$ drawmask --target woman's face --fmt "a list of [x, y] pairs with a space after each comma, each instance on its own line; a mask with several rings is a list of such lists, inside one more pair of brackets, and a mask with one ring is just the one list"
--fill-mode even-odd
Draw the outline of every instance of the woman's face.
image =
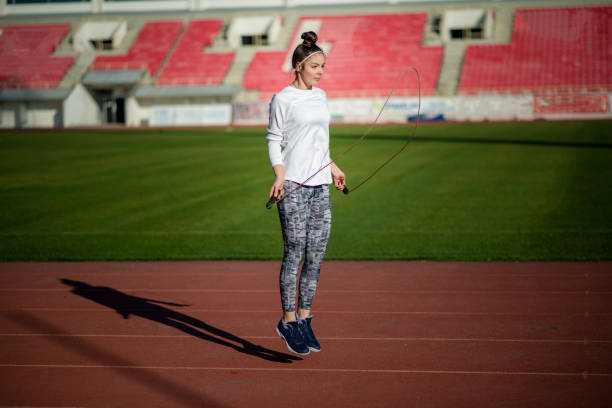
[[305, 85], [309, 88], [313, 86], [318, 84], [323, 74], [325, 63], [325, 56], [319, 52], [309, 57], [302, 65], [298, 66], [297, 72], [301, 77]]

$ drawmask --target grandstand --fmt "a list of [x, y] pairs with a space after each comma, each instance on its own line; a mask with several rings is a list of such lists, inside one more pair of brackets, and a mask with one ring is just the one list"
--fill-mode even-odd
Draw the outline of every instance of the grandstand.
[[528, 92], [605, 92], [612, 89], [612, 50], [609, 45], [612, 34], [612, 7], [579, 7], [573, 8], [515, 9], [511, 44], [505, 45], [469, 45], [466, 51], [458, 93], [499, 92], [515, 93]]
[[223, 25], [223, 21], [219, 19], [213, 20], [201, 20], [191, 21], [172, 52], [157, 81], [157, 85], [196, 85], [221, 84], [232, 62], [234, 54], [233, 52], [206, 52], [205, 47], [210, 46]]
[[[117, 125], [133, 126], [266, 124], [268, 99], [292, 79], [289, 59], [302, 31], [313, 30], [319, 34], [319, 42], [327, 54], [325, 73], [320, 85], [327, 93], [334, 122], [368, 122], [375, 114], [382, 98], [388, 94], [399, 72], [406, 66], [416, 66], [421, 72], [422, 111], [425, 118], [457, 120], [525, 120], [572, 117], [593, 118], [610, 117], [611, 67], [612, 6], [601, 0], [585, 3], [568, 1], [511, 2], [427, 1], [369, 1], [367, 5], [333, 0], [318, 8], [314, 2], [265, 0], [255, 9], [243, 1], [206, 2], [104, 1], [49, 1], [42, 5], [32, 1], [0, 0], [0, 128]], [[402, 122], [414, 117], [417, 91], [414, 79], [397, 84], [389, 120]]]
[[155, 22], [147, 22], [130, 48], [128, 52], [124, 55], [98, 55], [90, 67], [90, 70], [118, 70], [147, 69], [150, 76], [154, 76], [168, 53], [177, 36], [182, 28], [182, 22], [178, 21], [157, 21]]
[[74, 57], [70, 56], [62, 57], [53, 56], [52, 53], [57, 45], [70, 29], [70, 24], [62, 24], [20, 25], [2, 27], [2, 33], [0, 37], [0, 84], [2, 88], [40, 88], [44, 89], [55, 88], [66, 72], [69, 66], [73, 63]]
[[[418, 64], [423, 73], [422, 85], [423, 95], [434, 95], [442, 53], [442, 46], [423, 47], [421, 42], [427, 17], [425, 13], [402, 13], [397, 14], [344, 15], [340, 16], [309, 16], [301, 17], [295, 29], [288, 47], [280, 52], [257, 52], [244, 77], [243, 83], [246, 90], [254, 89], [259, 90], [261, 99], [267, 99], [285, 84], [290, 77], [288, 65], [284, 65], [285, 60], [299, 42], [301, 33], [313, 24], [328, 54], [324, 77], [320, 84], [326, 91], [329, 97], [365, 97], [386, 95], [393, 85], [397, 72], [394, 68]], [[409, 87], [404, 83], [396, 90], [399, 95], [416, 95], [417, 89], [413, 86]]]

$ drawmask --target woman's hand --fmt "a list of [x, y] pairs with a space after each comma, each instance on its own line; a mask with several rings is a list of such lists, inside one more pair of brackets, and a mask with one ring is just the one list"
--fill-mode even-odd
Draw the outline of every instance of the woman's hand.
[[331, 166], [331, 170], [333, 181], [333, 183], [337, 190], [341, 191], [342, 190], [343, 190], [346, 184], [346, 179], [345, 175], [339, 167], [334, 163], [332, 163]]
[[275, 174], [275, 179], [273, 184], [271, 187], [269, 194], [269, 198], [273, 197], [278, 198], [279, 196], [284, 194], [284, 175], [285, 173], [284, 166], [279, 164], [279, 165], [272, 166]]
[[284, 194], [284, 179], [280, 179], [276, 178], [271, 188], [269, 194], [269, 198], [274, 197], [278, 198], [279, 196]]

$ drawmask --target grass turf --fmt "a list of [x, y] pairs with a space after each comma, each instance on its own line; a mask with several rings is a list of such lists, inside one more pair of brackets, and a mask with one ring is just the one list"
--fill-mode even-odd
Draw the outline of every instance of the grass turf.
[[[264, 210], [272, 175], [267, 158], [264, 128], [224, 130], [70, 131], [4, 131], [0, 133], [0, 188], [3, 208], [0, 217], [0, 260], [92, 260], [281, 259], [282, 242], [276, 209]], [[410, 147], [368, 183], [348, 196], [332, 191], [334, 219], [326, 259], [530, 260], [612, 260], [612, 136], [610, 122], [591, 122], [550, 122], [434, 125], [420, 127]], [[350, 188], [402, 145], [410, 126], [377, 127], [367, 139], [338, 163], [346, 173]], [[332, 153], [337, 153], [361, 136], [365, 127], [335, 127], [331, 129]]]

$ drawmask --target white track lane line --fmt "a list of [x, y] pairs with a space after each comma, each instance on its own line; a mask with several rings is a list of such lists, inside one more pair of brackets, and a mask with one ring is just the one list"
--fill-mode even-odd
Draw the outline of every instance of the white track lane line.
[[299, 372], [328, 373], [332, 372], [339, 373], [371, 373], [394, 374], [436, 374], [459, 375], [500, 375], [523, 376], [567, 376], [594, 377], [612, 377], [612, 373], [570, 372], [523, 372], [501, 371], [480, 371], [444, 370], [393, 370], [371, 369], [327, 369], [323, 368], [319, 369], [307, 368], [284, 368], [222, 367], [160, 366], [132, 366], [110, 365], [87, 365], [65, 364], [0, 364], [0, 368], [60, 368], [68, 369], [72, 368], [81, 369], [105, 369], [158, 370], [167, 370], [178, 371], [182, 370], [197, 371], [255, 371], [262, 372], [266, 371], [279, 372]]
[[[316, 293], [345, 293], [349, 294], [353, 293], [364, 294], [370, 293], [375, 294], [411, 294], [415, 295], [422, 294], [458, 294], [481, 295], [491, 294], [500, 295], [612, 295], [612, 291], [594, 291], [590, 290], [558, 291], [509, 291], [487, 290], [351, 290], [329, 289], [318, 289]], [[113, 288], [123, 292], [169, 292], [174, 293], [178, 292], [211, 293], [277, 293], [279, 290], [263, 289], [199, 289], [195, 288], [183, 289], [137, 288]], [[0, 288], [0, 292], [62, 292], [71, 293], [64, 288], [39, 288], [35, 289], [21, 288]], [[90, 291], [96, 291], [95, 286]]]
[[[427, 337], [317, 337], [321, 340], [330, 341], [383, 341], [428, 342], [487, 342], [510, 343], [553, 343], [582, 344], [587, 345], [592, 343], [597, 344], [612, 344], [612, 340], [602, 339], [534, 339], [508, 338], [449, 338]], [[157, 335], [135, 334], [80, 334], [58, 333], [0, 333], [0, 337], [66, 337], [99, 338], [157, 338], [161, 339], [168, 338], [180, 338], [193, 339], [195, 336], [187, 335]], [[243, 339], [260, 340], [277, 340], [279, 336], [237, 336]]]
[[[514, 316], [518, 317], [523, 316], [574, 317], [580, 316], [585, 317], [608, 317], [612, 316], [612, 312], [602, 312], [592, 313], [587, 311], [583, 312], [559, 313], [546, 312], [538, 313], [502, 312], [467, 312], [445, 311], [365, 311], [343, 310], [319, 310], [316, 314], [377, 314], [392, 315], [396, 314], [403, 315], [446, 315], [451, 316], [455, 315], [460, 316]], [[0, 308], [0, 312], [32, 311], [49, 312], [87, 312], [117, 313], [114, 309], [103, 308], [98, 308]], [[206, 313], [237, 313], [241, 314], [250, 313], [254, 313], [279, 314], [278, 310], [252, 310], [204, 309], [191, 309], [190, 307], [189, 312]], [[147, 311], [151, 309], [134, 309], [134, 311]]]

